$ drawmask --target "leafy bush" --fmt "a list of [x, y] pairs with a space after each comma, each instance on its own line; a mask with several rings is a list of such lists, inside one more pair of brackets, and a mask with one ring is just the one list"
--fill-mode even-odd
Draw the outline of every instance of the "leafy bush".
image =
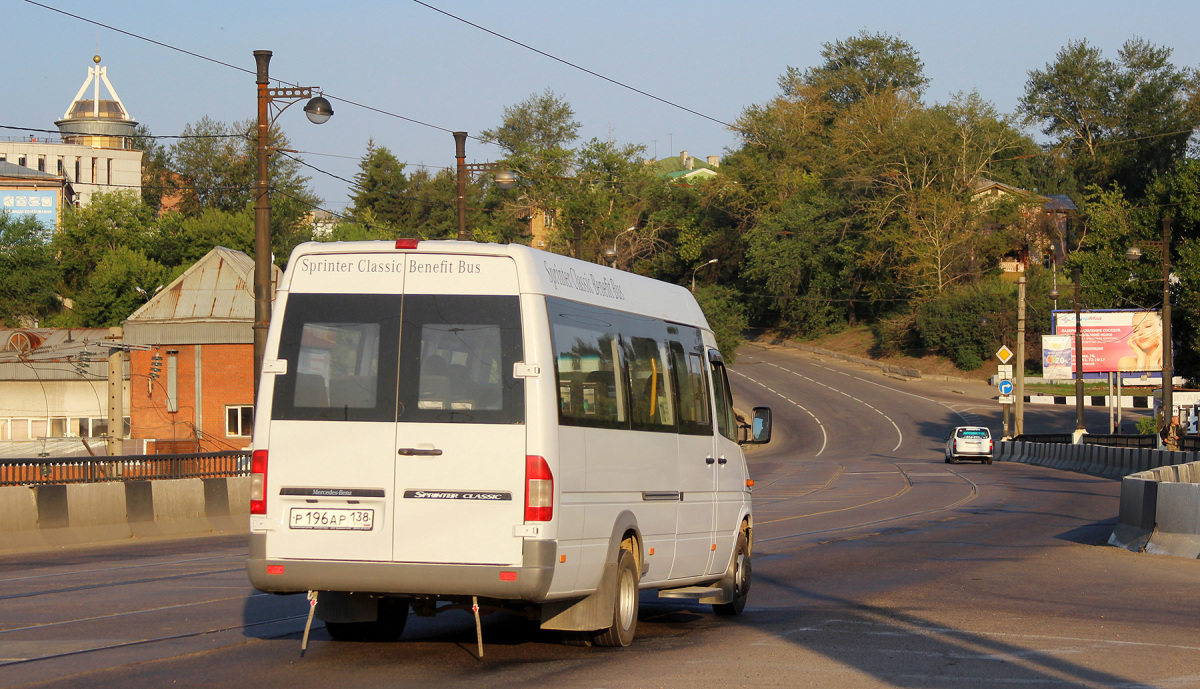
[[971, 371], [979, 368], [983, 365], [983, 360], [979, 353], [974, 349], [970, 347], [962, 347], [954, 352], [952, 359], [954, 363], [960, 370]]
[[1157, 420], [1153, 417], [1145, 417], [1138, 420], [1136, 427], [1138, 434], [1148, 435], [1155, 434], [1158, 432], [1158, 425]]

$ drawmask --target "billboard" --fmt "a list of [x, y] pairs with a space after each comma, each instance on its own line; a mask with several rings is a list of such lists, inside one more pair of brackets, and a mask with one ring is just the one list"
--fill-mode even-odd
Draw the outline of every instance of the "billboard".
[[[1079, 317], [1082, 336], [1082, 366], [1084, 373], [1161, 371], [1163, 348], [1161, 314], [1153, 310], [1105, 310], [1101, 311], [1082, 311]], [[1043, 366], [1050, 364], [1056, 372], [1061, 373], [1062, 359], [1066, 358], [1067, 375], [1062, 377], [1070, 378], [1075, 366], [1074, 338], [1077, 317], [1073, 311], [1054, 311], [1053, 316], [1053, 335], [1043, 340]], [[1058, 338], [1066, 336], [1067, 344]]]
[[0, 190], [0, 211], [6, 211], [13, 214], [27, 214], [32, 215], [46, 228], [53, 231], [57, 229], [57, 191], [41, 191], [17, 189]]

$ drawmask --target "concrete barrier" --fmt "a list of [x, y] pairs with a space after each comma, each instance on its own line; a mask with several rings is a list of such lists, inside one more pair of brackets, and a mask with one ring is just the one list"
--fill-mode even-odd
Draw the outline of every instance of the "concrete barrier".
[[250, 477], [117, 482], [57, 485], [0, 487], [0, 552], [115, 542], [119, 541], [217, 533], [234, 533], [248, 530]]
[[1121, 500], [1118, 524], [1109, 540], [1109, 544], [1133, 551], [1184, 557], [1195, 559], [1200, 557], [1200, 481], [1200, 461], [1186, 464], [1163, 466], [1126, 476], [1122, 480]]

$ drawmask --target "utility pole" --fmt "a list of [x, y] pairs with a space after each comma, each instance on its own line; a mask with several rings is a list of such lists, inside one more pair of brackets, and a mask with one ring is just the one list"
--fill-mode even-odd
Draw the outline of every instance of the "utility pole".
[[1170, 260], [1171, 218], [1164, 217], [1162, 221], [1163, 231], [1162, 247], [1163, 269], [1162, 344], [1162, 405], [1163, 413], [1162, 428], [1169, 427], [1174, 410], [1173, 405], [1173, 355], [1170, 292]]
[[1075, 319], [1076, 323], [1075, 334], [1075, 372], [1076, 426], [1074, 437], [1075, 443], [1080, 443], [1082, 436], [1087, 433], [1084, 421], [1084, 411], [1083, 396], [1084, 392], [1083, 371], [1082, 335], [1081, 326], [1081, 283], [1080, 270], [1077, 266], [1073, 271]]
[[[107, 456], [117, 456], [122, 454], [123, 424], [123, 372], [124, 350], [118, 346], [109, 348], [108, 365], [107, 388], [108, 395], [107, 416], [106, 452]], [[123, 329], [119, 327], [111, 327], [107, 339], [115, 343], [120, 343], [123, 338]]]
[[1023, 403], [1024, 389], [1025, 338], [1026, 290], [1026, 279], [1023, 274], [1018, 281], [1018, 297], [1017, 330], [1015, 377], [1014, 385], [1015, 399], [1013, 437], [1023, 435], [1023, 419], [1024, 407]]

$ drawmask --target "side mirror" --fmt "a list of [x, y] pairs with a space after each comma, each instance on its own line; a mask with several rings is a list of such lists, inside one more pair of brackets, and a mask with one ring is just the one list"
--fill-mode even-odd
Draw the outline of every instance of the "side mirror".
[[755, 407], [753, 411], [753, 418], [749, 428], [749, 436], [742, 444], [765, 444], [770, 442], [772, 431], [772, 413], [770, 407]]

